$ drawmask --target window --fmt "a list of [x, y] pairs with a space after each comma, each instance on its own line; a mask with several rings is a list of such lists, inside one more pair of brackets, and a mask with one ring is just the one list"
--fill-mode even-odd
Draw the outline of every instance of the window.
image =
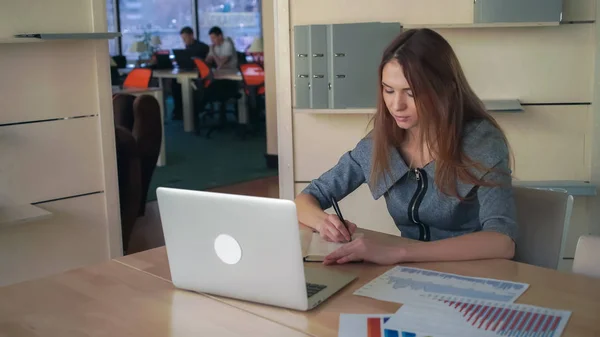
[[[106, 0], [107, 22], [107, 32], [118, 32], [115, 15], [116, 13], [115, 8], [115, 4], [114, 0]], [[119, 54], [118, 43], [118, 39], [109, 39], [109, 54], [112, 56]]]
[[261, 0], [198, 0], [198, 17], [200, 34], [198, 38], [210, 45], [208, 33], [211, 27], [218, 26], [222, 29], [224, 36], [231, 37], [235, 44], [237, 51], [244, 52], [251, 44], [255, 38], [262, 36], [261, 21]]
[[122, 52], [127, 58], [130, 61], [136, 60], [142, 53], [130, 51], [130, 48], [134, 42], [146, 40], [146, 46], [154, 46], [148, 42], [154, 36], [158, 36], [162, 42], [156, 49], [176, 49], [184, 47], [179, 34], [181, 28], [185, 26], [189, 26], [193, 27], [193, 19], [192, 0], [118, 0], [119, 4], [120, 21], [120, 25], [122, 36]]

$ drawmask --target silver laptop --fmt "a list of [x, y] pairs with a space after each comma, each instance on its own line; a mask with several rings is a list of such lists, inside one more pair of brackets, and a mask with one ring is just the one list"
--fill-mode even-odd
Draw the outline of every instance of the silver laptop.
[[324, 268], [304, 266], [295, 203], [287, 200], [224, 194], [167, 188], [157, 188], [158, 202], [172, 279], [175, 286], [182, 289], [304, 311], [312, 309], [354, 280], [355, 276]]

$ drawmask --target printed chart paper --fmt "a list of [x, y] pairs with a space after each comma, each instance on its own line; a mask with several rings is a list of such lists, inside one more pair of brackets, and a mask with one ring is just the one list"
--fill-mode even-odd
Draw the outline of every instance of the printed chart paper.
[[520, 304], [473, 300], [462, 300], [458, 298], [436, 302], [404, 305], [384, 323], [384, 329], [390, 329], [396, 331], [413, 331], [434, 336], [551, 336], [557, 337], [561, 335], [570, 317], [572, 312]]
[[492, 279], [471, 277], [410, 267], [396, 266], [355, 291], [355, 295], [369, 297], [380, 300], [401, 303], [413, 303], [428, 300], [444, 300], [458, 297], [460, 298], [512, 303], [529, 288], [528, 284]]
[[388, 321], [391, 316], [390, 314], [378, 315], [354, 314], [340, 314], [340, 319], [338, 333], [338, 337], [424, 337], [429, 336], [434, 337], [431, 335], [421, 335], [409, 332], [401, 332], [384, 328], [384, 323]]

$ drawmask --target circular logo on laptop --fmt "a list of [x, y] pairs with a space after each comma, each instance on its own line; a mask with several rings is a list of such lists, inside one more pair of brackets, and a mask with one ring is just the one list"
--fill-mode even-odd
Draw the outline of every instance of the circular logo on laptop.
[[215, 240], [214, 244], [214, 248], [217, 255], [224, 263], [229, 264], [235, 264], [239, 262], [241, 258], [242, 254], [241, 248], [238, 242], [232, 236], [225, 234], [220, 234]]

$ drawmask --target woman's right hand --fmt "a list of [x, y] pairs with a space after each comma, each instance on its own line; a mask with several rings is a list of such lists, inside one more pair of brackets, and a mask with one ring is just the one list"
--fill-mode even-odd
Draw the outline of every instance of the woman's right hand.
[[334, 214], [328, 214], [326, 218], [319, 224], [317, 226], [317, 230], [322, 238], [327, 241], [332, 242], [349, 242], [357, 227], [356, 224], [346, 220], [347, 228], [338, 217]]

